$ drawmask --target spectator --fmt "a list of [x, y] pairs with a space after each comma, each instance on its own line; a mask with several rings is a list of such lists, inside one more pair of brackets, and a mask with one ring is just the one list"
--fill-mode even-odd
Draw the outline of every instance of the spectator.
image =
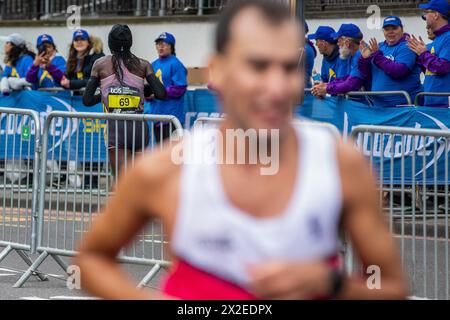
[[428, 39], [433, 41], [436, 37], [434, 33], [431, 29], [431, 28], [427, 26], [427, 33]]
[[24, 40], [21, 35], [15, 33], [8, 36], [0, 38], [0, 40], [5, 41], [4, 51], [5, 53], [5, 68], [2, 76], [1, 85], [1, 90], [3, 94], [9, 94], [10, 90], [20, 90], [25, 86], [30, 85], [25, 78], [28, 70], [32, 64], [35, 57], [35, 54], [28, 49]]
[[[353, 24], [343, 24], [337, 33], [332, 34], [333, 38], [338, 40], [339, 51], [341, 59], [347, 60], [347, 68], [342, 68], [341, 71], [340, 77], [329, 83], [320, 83], [313, 86], [312, 93], [317, 97], [324, 97], [327, 93], [331, 95], [345, 94], [347, 92], [360, 90], [364, 83], [364, 76], [359, 72], [358, 65], [358, 60], [361, 54], [359, 48], [360, 43], [363, 38], [363, 35], [359, 27]], [[361, 99], [354, 99], [362, 102], [364, 101]]]
[[[314, 65], [314, 61], [317, 55], [317, 52], [312, 42], [307, 38], [305, 38], [305, 52], [306, 56], [305, 75], [305, 88], [311, 88], [312, 86], [312, 80], [311, 82], [313, 70]], [[309, 31], [309, 28], [307, 23], [305, 21], [305, 35], [307, 35]]]
[[323, 55], [323, 58], [321, 70], [321, 78], [322, 82], [327, 83], [331, 82], [339, 76], [342, 77], [340, 69], [347, 70], [346, 63], [349, 61], [347, 60], [340, 59], [339, 54], [339, 48], [337, 44], [337, 40], [330, 36], [336, 32], [332, 27], [326, 26], [319, 26], [315, 34], [308, 35], [308, 39], [316, 39], [316, 45], [319, 49], [319, 53]]
[[[155, 40], [156, 48], [159, 58], [151, 63], [155, 72], [155, 76], [163, 83], [167, 93], [167, 98], [164, 100], [151, 99], [151, 114], [164, 114], [176, 116], [181, 123], [184, 124], [184, 96], [187, 89], [187, 71], [185, 67], [176, 56], [175, 47], [176, 39], [171, 33], [164, 32]], [[155, 125], [155, 138], [158, 143], [170, 136], [170, 124], [159, 123]], [[176, 129], [172, 125], [172, 131]]]
[[[385, 18], [383, 25], [383, 32], [386, 40], [378, 45], [376, 39], [372, 38], [368, 47], [363, 41], [360, 46], [361, 56], [359, 59], [359, 68], [366, 78], [371, 77], [372, 81], [371, 91], [386, 91], [399, 90], [406, 91], [413, 100], [418, 93], [422, 91], [422, 85], [420, 79], [421, 68], [416, 64], [416, 54], [408, 48], [406, 39], [408, 34], [404, 33], [402, 21], [399, 17], [393, 16], [389, 16]], [[386, 107], [406, 104], [407, 102], [405, 97], [398, 95], [373, 96], [373, 103], [378, 106], [382, 106]]]
[[46, 88], [60, 87], [60, 84], [66, 70], [66, 61], [57, 51], [53, 38], [47, 34], [43, 34], [38, 37], [37, 44], [38, 53], [35, 58], [34, 62], [28, 71], [26, 77], [27, 81], [33, 84], [33, 89]]
[[[422, 18], [426, 21], [428, 36], [435, 37], [433, 42], [427, 46], [420, 36], [418, 40], [414, 35], [408, 38], [408, 47], [417, 54], [419, 63], [425, 71], [424, 92], [450, 92], [450, 26], [449, 22], [450, 10], [450, 3], [445, 0], [432, 0], [428, 3], [419, 5], [419, 7], [425, 10]], [[439, 97], [425, 96], [425, 106], [444, 107], [449, 107], [449, 97]]]
[[66, 67], [66, 74], [61, 81], [61, 86], [67, 89], [75, 90], [85, 88], [90, 77], [93, 64], [99, 58], [104, 56], [103, 49], [103, 45], [101, 39], [88, 34], [86, 30], [78, 29], [73, 34], [73, 40], [70, 49]]

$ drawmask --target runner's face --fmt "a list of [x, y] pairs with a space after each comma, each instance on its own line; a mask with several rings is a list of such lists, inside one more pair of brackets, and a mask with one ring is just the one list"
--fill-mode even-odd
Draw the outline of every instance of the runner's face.
[[234, 20], [231, 26], [231, 36], [226, 48], [226, 52], [218, 57], [217, 67], [213, 65], [213, 81], [216, 85], [223, 102], [224, 111], [229, 119], [243, 129], [252, 128], [261, 129], [284, 128], [289, 124], [292, 112], [293, 105], [303, 91], [304, 81], [303, 71], [299, 71], [298, 66], [303, 44], [298, 25], [289, 20], [277, 26], [273, 25], [255, 9], [250, 8], [241, 12]]
[[168, 57], [171, 53], [171, 49], [170, 45], [163, 41], [158, 41], [156, 44], [156, 49], [158, 53], [159, 57], [163, 58], [164, 57]]

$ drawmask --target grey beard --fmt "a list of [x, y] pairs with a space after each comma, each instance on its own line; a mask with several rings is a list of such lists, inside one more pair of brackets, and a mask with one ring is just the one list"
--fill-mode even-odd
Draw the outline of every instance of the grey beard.
[[339, 50], [339, 54], [341, 59], [347, 59], [349, 57], [350, 53], [350, 52], [349, 48], [345, 47], [340, 47]]

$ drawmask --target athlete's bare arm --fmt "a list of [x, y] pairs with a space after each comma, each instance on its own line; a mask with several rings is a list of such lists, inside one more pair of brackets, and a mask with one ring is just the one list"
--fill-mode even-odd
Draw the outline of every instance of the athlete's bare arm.
[[97, 104], [101, 102], [101, 94], [97, 94], [97, 96], [95, 93], [100, 84], [100, 80], [101, 80], [99, 73], [100, 67], [99, 67], [106, 57], [103, 57], [95, 61], [91, 71], [91, 75], [86, 86], [85, 91], [83, 95], [83, 104], [86, 106], [92, 106]]
[[376, 183], [363, 156], [348, 144], [340, 144], [338, 148], [338, 155], [342, 180], [344, 208], [343, 225], [352, 242], [353, 247], [365, 267], [375, 265], [381, 269], [381, 289], [369, 289], [367, 285], [367, 279], [371, 274], [361, 278], [354, 277], [346, 280], [340, 298], [347, 299], [405, 299], [408, 293], [408, 287], [394, 241], [383, 218], [375, 187]]
[[83, 289], [97, 296], [108, 299], [160, 299], [164, 296], [145, 290], [137, 289], [136, 284], [122, 269], [115, 259], [121, 248], [127, 245], [141, 229], [148, 223], [151, 218], [158, 218], [163, 220], [167, 233], [171, 234], [178, 198], [176, 181], [180, 168], [171, 161], [171, 148], [165, 148], [164, 150], [151, 153], [137, 161], [135, 166], [128, 171], [126, 175], [119, 179], [119, 184], [115, 194], [108, 202], [107, 206], [93, 226], [92, 230], [88, 233], [81, 247], [79, 255], [76, 259], [76, 264], [81, 268], [81, 281]]
[[153, 68], [151, 64], [147, 61], [141, 60], [144, 65], [145, 74], [144, 76], [147, 81], [147, 85], [145, 87], [145, 97], [153, 95], [158, 99], [162, 100], [167, 98], [167, 93], [164, 86], [159, 79], [155, 76]]

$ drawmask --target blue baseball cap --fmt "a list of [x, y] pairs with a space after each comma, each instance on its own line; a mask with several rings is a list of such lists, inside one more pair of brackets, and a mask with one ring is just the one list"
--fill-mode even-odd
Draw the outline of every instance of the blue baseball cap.
[[354, 24], [342, 24], [338, 32], [331, 34], [332, 38], [337, 39], [341, 37], [347, 37], [357, 39], [362, 39], [363, 35], [359, 27]]
[[450, 3], [446, 0], [430, 0], [428, 3], [424, 4], [419, 4], [419, 8], [426, 10], [428, 10], [427, 9], [436, 11], [447, 17], [449, 17], [450, 11]]
[[316, 32], [316, 33], [308, 35], [308, 39], [313, 40], [323, 40], [328, 42], [334, 44], [336, 43], [336, 39], [332, 38], [332, 34], [336, 33], [334, 29], [332, 27], [326, 26], [319, 26]]
[[73, 40], [74, 42], [77, 38], [81, 38], [83, 40], [87, 40], [89, 39], [89, 35], [87, 31], [82, 29], [77, 29], [73, 34]]
[[38, 47], [44, 43], [44, 42], [52, 44], [54, 44], [54, 40], [53, 40], [52, 36], [51, 36], [47, 34], [42, 34], [44, 35], [40, 35], [37, 39], [37, 47]]
[[403, 27], [403, 26], [402, 22], [400, 18], [396, 16], [389, 16], [385, 18], [383, 24], [383, 28], [385, 28], [387, 26], [398, 26]]
[[169, 44], [175, 45], [176, 41], [174, 36], [171, 34], [167, 32], [163, 32], [162, 35], [161, 33], [157, 39], [155, 39], [155, 42], [157, 42], [161, 40]]

